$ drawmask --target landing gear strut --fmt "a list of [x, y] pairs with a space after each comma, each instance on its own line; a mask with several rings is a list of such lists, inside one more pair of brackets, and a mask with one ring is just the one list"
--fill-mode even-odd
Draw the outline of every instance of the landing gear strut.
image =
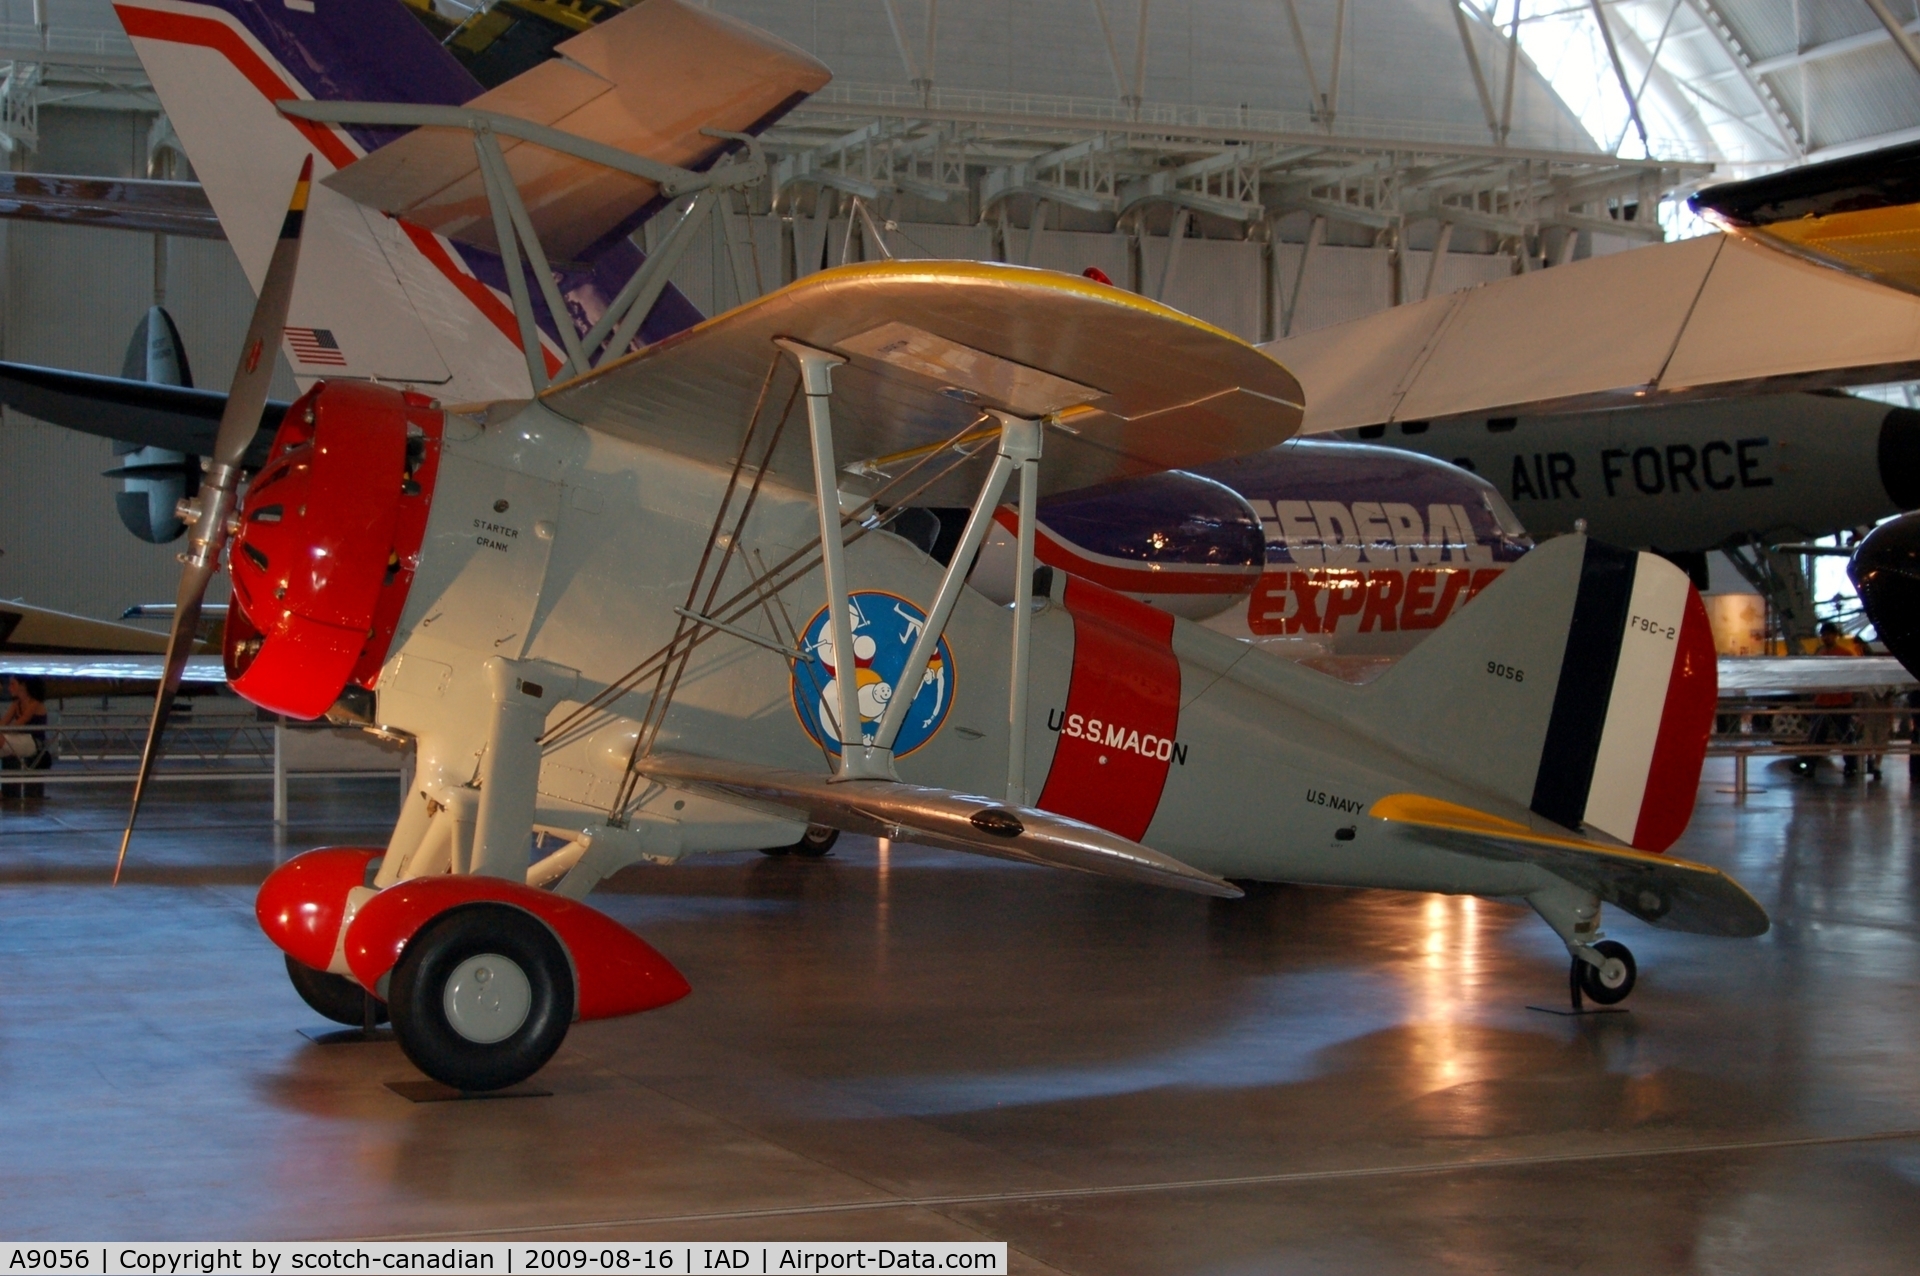
[[1571, 959], [1569, 978], [1572, 1012], [1581, 1014], [1585, 999], [1607, 1008], [1619, 1004], [1633, 991], [1637, 978], [1637, 965], [1625, 944], [1601, 938], [1600, 925], [1601, 902], [1597, 896], [1560, 879], [1526, 896], [1528, 902], [1555, 931], [1566, 946]]

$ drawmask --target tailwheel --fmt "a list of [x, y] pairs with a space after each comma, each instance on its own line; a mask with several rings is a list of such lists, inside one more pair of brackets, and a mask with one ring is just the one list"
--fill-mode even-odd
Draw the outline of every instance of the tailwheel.
[[1625, 945], [1615, 941], [1603, 940], [1593, 946], [1593, 952], [1602, 959], [1597, 966], [1575, 957], [1574, 966], [1580, 990], [1587, 998], [1600, 1005], [1613, 1005], [1625, 1000], [1633, 990], [1637, 979], [1637, 967], [1631, 952]]
[[839, 836], [839, 830], [822, 825], [810, 825], [796, 843], [763, 849], [761, 853], [773, 857], [780, 857], [793, 854], [808, 858], [821, 858], [830, 853]]
[[473, 1092], [501, 1089], [527, 1079], [544, 1066], [558, 1049], [574, 1016], [575, 1000], [571, 968], [563, 948], [544, 924], [518, 909], [483, 903], [454, 909], [429, 922], [412, 938], [392, 976], [389, 1001], [396, 1037], [410, 1060], [430, 1077], [456, 1089]]
[[357, 983], [343, 976], [311, 968], [289, 955], [285, 959], [288, 975], [296, 991], [310, 1008], [331, 1021], [356, 1027], [367, 1025], [366, 1004], [371, 998], [374, 1011], [371, 1023], [385, 1023], [389, 1018], [386, 1004], [371, 996]]

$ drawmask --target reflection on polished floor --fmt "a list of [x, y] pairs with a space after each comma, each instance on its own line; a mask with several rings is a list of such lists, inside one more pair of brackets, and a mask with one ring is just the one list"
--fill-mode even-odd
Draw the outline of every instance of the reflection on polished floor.
[[55, 787], [39, 805], [0, 813], [0, 1235], [10, 1238], [236, 1238], [457, 1234], [726, 1238], [1005, 1239], [1024, 1272], [1888, 1272], [1920, 1270], [1920, 883], [1915, 871], [1916, 796], [1891, 767], [1885, 787], [1755, 768], [1766, 791], [1735, 807], [1714, 762], [1681, 852], [1732, 869], [1773, 913], [1774, 932], [1751, 943], [1668, 935], [1614, 917], [1642, 969], [1630, 1014], [1572, 1020], [1526, 1010], [1565, 999], [1565, 951], [1527, 910], [1468, 899], [1278, 887], [1227, 903], [861, 840], [819, 863], [746, 854], [626, 873], [594, 900], [673, 958], [696, 989], [684, 1003], [637, 1019], [579, 1026], [542, 1078], [552, 1098], [413, 1105], [381, 1084], [417, 1076], [393, 1044], [315, 1046], [295, 1030], [315, 1025], [251, 917], [252, 888], [280, 856], [318, 844], [383, 842], [392, 782], [316, 784], [294, 798], [295, 825], [276, 847], [259, 786], [160, 786], [125, 885], [107, 889], [124, 792]]

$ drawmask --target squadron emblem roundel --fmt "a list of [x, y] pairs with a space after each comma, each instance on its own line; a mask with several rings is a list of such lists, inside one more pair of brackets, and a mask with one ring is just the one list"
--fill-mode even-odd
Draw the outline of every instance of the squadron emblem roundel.
[[[903, 692], [898, 684], [908, 658], [925, 625], [925, 613], [904, 598], [883, 591], [856, 591], [851, 595], [850, 606], [859, 711], [864, 740], [871, 742], [892, 697]], [[828, 610], [822, 606], [801, 633], [800, 648], [805, 657], [795, 662], [791, 685], [794, 710], [805, 730], [819, 743], [837, 755], [841, 744], [835, 682], [840, 654], [834, 650]], [[895, 756], [904, 756], [923, 746], [940, 728], [950, 711], [955, 687], [955, 669], [952, 654], [943, 636], [916, 690], [894, 744]]]

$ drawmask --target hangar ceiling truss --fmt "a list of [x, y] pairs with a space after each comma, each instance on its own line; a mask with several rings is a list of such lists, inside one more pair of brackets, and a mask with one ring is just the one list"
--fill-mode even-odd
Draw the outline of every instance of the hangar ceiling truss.
[[[1140, 107], [1100, 100], [830, 85], [766, 135], [778, 198], [808, 187], [838, 190], [872, 202], [900, 194], [949, 204], [960, 221], [988, 220], [1007, 202], [1023, 198], [1120, 218], [1158, 204], [1209, 215], [1250, 228], [1297, 211], [1382, 231], [1423, 219], [1510, 236], [1532, 235], [1552, 227], [1603, 231], [1646, 240], [1662, 237], [1650, 209], [1662, 196], [1700, 184], [1712, 170], [1707, 164], [1666, 160], [1630, 160], [1592, 152], [1533, 150], [1470, 140], [1458, 129], [1412, 125], [1330, 133], [1306, 118], [1276, 112]], [[1645, 219], [1625, 220], [1636, 203], [1649, 211]]]

